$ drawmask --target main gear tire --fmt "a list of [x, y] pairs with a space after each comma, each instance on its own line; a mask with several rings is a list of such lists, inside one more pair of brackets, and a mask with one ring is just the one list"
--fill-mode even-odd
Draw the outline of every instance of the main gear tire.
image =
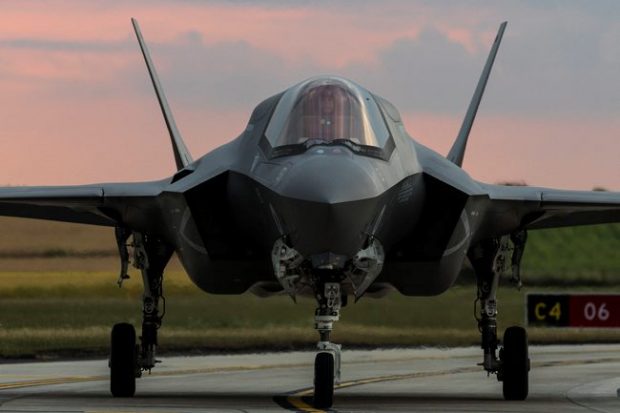
[[120, 323], [113, 326], [111, 334], [111, 348], [109, 364], [110, 370], [110, 388], [111, 392], [114, 397], [131, 397], [135, 395], [137, 362], [136, 334], [133, 325], [126, 323]]
[[528, 351], [528, 342], [527, 333], [524, 328], [517, 326], [513, 326], [505, 330], [503, 341], [503, 348], [501, 352], [501, 374], [503, 381], [503, 395], [506, 400], [524, 400], [527, 398], [529, 389], [529, 377], [530, 363]]

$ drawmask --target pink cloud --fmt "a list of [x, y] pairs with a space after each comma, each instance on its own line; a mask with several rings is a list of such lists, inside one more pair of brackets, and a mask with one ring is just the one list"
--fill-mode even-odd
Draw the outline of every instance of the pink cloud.
[[131, 3], [117, 3], [115, 7], [106, 7], [99, 3], [69, 2], [66, 7], [58, 7], [56, 3], [37, 3], [36, 7], [7, 7], [0, 19], [0, 39], [34, 38], [88, 42], [120, 41], [132, 36], [129, 21], [132, 16], [140, 20], [146, 38], [151, 42], [168, 42], [178, 39], [181, 34], [190, 31], [201, 33], [206, 44], [243, 40], [255, 47], [273, 52], [291, 62], [313, 62], [319, 65], [341, 67], [351, 62], [364, 62], [371, 63], [376, 51], [400, 37], [416, 37], [422, 26], [414, 21], [405, 27], [396, 24], [390, 29], [374, 30], [365, 21], [367, 16], [354, 13], [345, 14], [326, 9], [311, 7], [291, 7], [267, 8], [251, 5], [176, 3], [155, 3], [143, 8]]
[[[470, 136], [463, 168], [474, 178], [489, 183], [525, 180], [529, 185], [588, 190], [601, 185], [611, 190], [620, 190], [620, 174], [617, 157], [620, 119], [603, 122], [597, 118], [586, 119], [510, 117], [479, 115]], [[445, 155], [453, 143], [462, 121], [462, 117], [430, 114], [414, 114], [405, 116], [406, 129], [421, 143]]]
[[[389, 2], [380, 8], [364, 4], [345, 13], [337, 7], [264, 7], [235, 3], [161, 2], [145, 3], [94, 1], [30, 2], [5, 0], [0, 18], [0, 113], [4, 116], [0, 133], [0, 152], [3, 156], [0, 184], [64, 184], [111, 181], [159, 179], [174, 171], [168, 138], [153, 94], [144, 92], [149, 86], [138, 49], [123, 46], [134, 41], [128, 17], [138, 17], [147, 40], [153, 47], [155, 60], [163, 73], [173, 64], [157, 55], [158, 46], [176, 47], [188, 40], [187, 32], [199, 33], [205, 46], [241, 41], [283, 60], [282, 73], [270, 74], [272, 78], [295, 78], [307, 68], [333, 72], [354, 65], [373, 68], [381, 52], [401, 38], [416, 39], [423, 30], [431, 27], [472, 54], [486, 53], [498, 23], [506, 17], [492, 11], [469, 10], [463, 7], [450, 11], [419, 3]], [[489, 182], [524, 179], [530, 184], [588, 189], [597, 184], [620, 190], [617, 159], [620, 124], [616, 117], [571, 116], [531, 117], [523, 115], [489, 117], [481, 112], [473, 131], [464, 167], [476, 178]], [[194, 107], [175, 101], [175, 91], [167, 89], [177, 120], [195, 157], [239, 135], [253, 107]], [[432, 148], [446, 154], [460, 125], [461, 115], [422, 113], [406, 114], [408, 131]], [[80, 51], [45, 46], [43, 42], [80, 42]], [[41, 47], [16, 47], [12, 41], [23, 39], [42, 41]], [[136, 79], [141, 72], [142, 83], [125, 87]], [[114, 45], [111, 49], [98, 50], [96, 45]], [[391, 82], [390, 73], [383, 73], [385, 83]], [[250, 73], [255, 67], [242, 68]]]

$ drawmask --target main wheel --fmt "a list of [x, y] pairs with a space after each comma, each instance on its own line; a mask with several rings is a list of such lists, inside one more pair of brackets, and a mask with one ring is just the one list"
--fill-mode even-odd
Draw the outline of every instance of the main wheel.
[[505, 330], [503, 342], [504, 344], [501, 354], [503, 385], [503, 395], [506, 400], [526, 400], [528, 393], [528, 388], [530, 363], [528, 353], [528, 342], [526, 330], [522, 327], [514, 326]]
[[136, 342], [136, 335], [134, 327], [130, 324], [124, 323], [115, 324], [111, 334], [110, 373], [110, 386], [111, 392], [114, 397], [131, 397], [135, 394], [136, 368], [137, 363]]
[[315, 362], [314, 391], [314, 406], [318, 408], [329, 408], [333, 405], [334, 382], [334, 357], [332, 353], [328, 352], [321, 352], [316, 355]]

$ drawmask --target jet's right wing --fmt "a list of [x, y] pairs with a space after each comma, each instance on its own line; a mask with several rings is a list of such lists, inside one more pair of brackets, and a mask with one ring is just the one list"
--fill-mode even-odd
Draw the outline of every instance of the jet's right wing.
[[[481, 184], [488, 194], [490, 203], [485, 214], [487, 222], [485, 236], [501, 235], [519, 229], [537, 229], [620, 222], [620, 192], [592, 191], [577, 191], [521, 186], [508, 186]], [[487, 234], [494, 226], [498, 234]]]

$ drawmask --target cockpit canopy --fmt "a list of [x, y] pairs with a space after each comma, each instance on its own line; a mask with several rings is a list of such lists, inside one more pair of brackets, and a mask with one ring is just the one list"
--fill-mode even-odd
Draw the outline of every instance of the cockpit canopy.
[[295, 86], [286, 91], [278, 103], [266, 130], [265, 135], [275, 156], [304, 152], [309, 146], [318, 145], [343, 144], [371, 155], [380, 154], [390, 136], [386, 123], [374, 98], [369, 92], [350, 81], [335, 77], [323, 77], [310, 79]]

